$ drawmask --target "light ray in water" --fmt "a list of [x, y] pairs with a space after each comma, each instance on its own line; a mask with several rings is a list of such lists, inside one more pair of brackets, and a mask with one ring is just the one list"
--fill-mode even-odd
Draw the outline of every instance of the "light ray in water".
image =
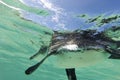
[[0, 3], [12, 9], [20, 11], [22, 9], [18, 8], [17, 8], [7, 4], [1, 0], [0, 1]]

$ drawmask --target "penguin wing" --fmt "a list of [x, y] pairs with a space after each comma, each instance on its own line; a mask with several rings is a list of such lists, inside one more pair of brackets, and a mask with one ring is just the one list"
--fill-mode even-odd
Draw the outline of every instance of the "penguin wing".
[[41, 54], [43, 54], [47, 52], [48, 48], [47, 46], [44, 46], [40, 48], [39, 51], [30, 57], [30, 60], [36, 57]]
[[109, 47], [108, 46], [105, 50], [112, 55], [108, 58], [113, 59], [120, 59], [120, 49], [113, 49]]
[[119, 49], [115, 49], [117, 50], [113, 50], [111, 53], [111, 56], [108, 58], [113, 59], [120, 59], [120, 50]]
[[112, 55], [108, 58], [111, 59], [120, 59], [120, 56]]

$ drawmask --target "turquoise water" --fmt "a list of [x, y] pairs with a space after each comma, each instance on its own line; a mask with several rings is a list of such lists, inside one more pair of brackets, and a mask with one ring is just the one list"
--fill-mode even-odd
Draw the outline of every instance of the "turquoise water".
[[[29, 75], [25, 75], [24, 72], [28, 67], [38, 62], [40, 58], [44, 57], [42, 56], [37, 58], [31, 61], [29, 59], [30, 55], [31, 56], [38, 51], [42, 44], [43, 45], [48, 45], [51, 37], [52, 32], [53, 34], [52, 30], [42, 25], [36, 23], [29, 20], [24, 19], [20, 13], [20, 11], [24, 11], [23, 10], [41, 16], [46, 16], [50, 14], [46, 10], [38, 9], [33, 7], [29, 7], [20, 2], [16, 0], [3, 0], [4, 2], [8, 4], [9, 5], [5, 5], [4, 3], [0, 3], [0, 80], [67, 80], [66, 74], [64, 70], [65, 69], [58, 68], [54, 66], [53, 67], [54, 60], [52, 57], [45, 61], [33, 74]], [[76, 69], [76, 73], [78, 80], [120, 80], [120, 60], [107, 60], [94, 66], [89, 66], [85, 68]], [[10, 5], [11, 5], [14, 7], [7, 6]], [[23, 9], [22, 10], [18, 10], [21, 9]]]

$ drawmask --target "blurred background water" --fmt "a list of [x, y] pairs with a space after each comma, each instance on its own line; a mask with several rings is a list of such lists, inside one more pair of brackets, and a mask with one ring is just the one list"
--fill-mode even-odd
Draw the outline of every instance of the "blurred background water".
[[[24, 74], [24, 71], [30, 66], [34, 64], [40, 60], [40, 58], [36, 58], [36, 59], [31, 61], [30, 62], [29, 57], [38, 51], [42, 44], [43, 45], [48, 45], [50, 41], [51, 35], [54, 32], [51, 30], [67, 30], [72, 31], [78, 29], [85, 29], [95, 25], [94, 23], [90, 24], [85, 24], [85, 20], [78, 17], [76, 17], [82, 14], [86, 14], [92, 17], [100, 15], [104, 15], [104, 17], [108, 16], [109, 15], [114, 15], [119, 14], [120, 9], [119, 5], [120, 1], [100, 0], [102, 1], [96, 0], [83, 0], [85, 1], [79, 0], [74, 1], [64, 0], [59, 1], [57, 0], [0, 0], [0, 80], [67, 80], [66, 74], [64, 70], [65, 69], [58, 68], [54, 66], [53, 67], [54, 60], [52, 57], [45, 61], [43, 65], [41, 65], [39, 69], [29, 76]], [[79, 80], [120, 80], [120, 61], [118, 60], [109, 60], [109, 59], [105, 61], [94, 66], [89, 66], [85, 68], [77, 69], [76, 72], [78, 79]], [[105, 25], [103, 26], [107, 26], [109, 25]]]

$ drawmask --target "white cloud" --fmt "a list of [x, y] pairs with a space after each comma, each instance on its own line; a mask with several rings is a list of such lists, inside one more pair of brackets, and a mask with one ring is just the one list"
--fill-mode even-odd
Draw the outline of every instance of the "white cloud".
[[59, 22], [59, 16], [60, 15], [56, 14], [52, 16], [52, 21], [55, 22], [53, 21], [58, 22]]
[[57, 7], [48, 0], [40, 0], [43, 5], [43, 7], [55, 12], [56, 13], [62, 13], [60, 12], [64, 9]]
[[64, 23], [60, 21], [60, 16], [63, 15], [65, 15], [65, 13], [63, 14], [63, 9], [59, 7], [56, 6], [48, 0], [40, 0], [42, 5], [43, 5], [44, 8], [46, 8], [51, 11], [55, 13], [52, 17], [51, 21], [54, 22], [56, 22], [58, 27], [65, 29], [65, 24]]
[[27, 4], [23, 1], [25, 0], [19, 0], [20, 2], [26, 5]]
[[62, 8], [57, 7], [53, 4], [50, 2], [48, 1], [50, 0], [41, 0], [41, 4], [42, 3], [44, 8], [46, 8], [51, 11], [55, 13], [56, 14], [52, 16], [52, 21], [59, 22], [59, 16], [62, 12]]

